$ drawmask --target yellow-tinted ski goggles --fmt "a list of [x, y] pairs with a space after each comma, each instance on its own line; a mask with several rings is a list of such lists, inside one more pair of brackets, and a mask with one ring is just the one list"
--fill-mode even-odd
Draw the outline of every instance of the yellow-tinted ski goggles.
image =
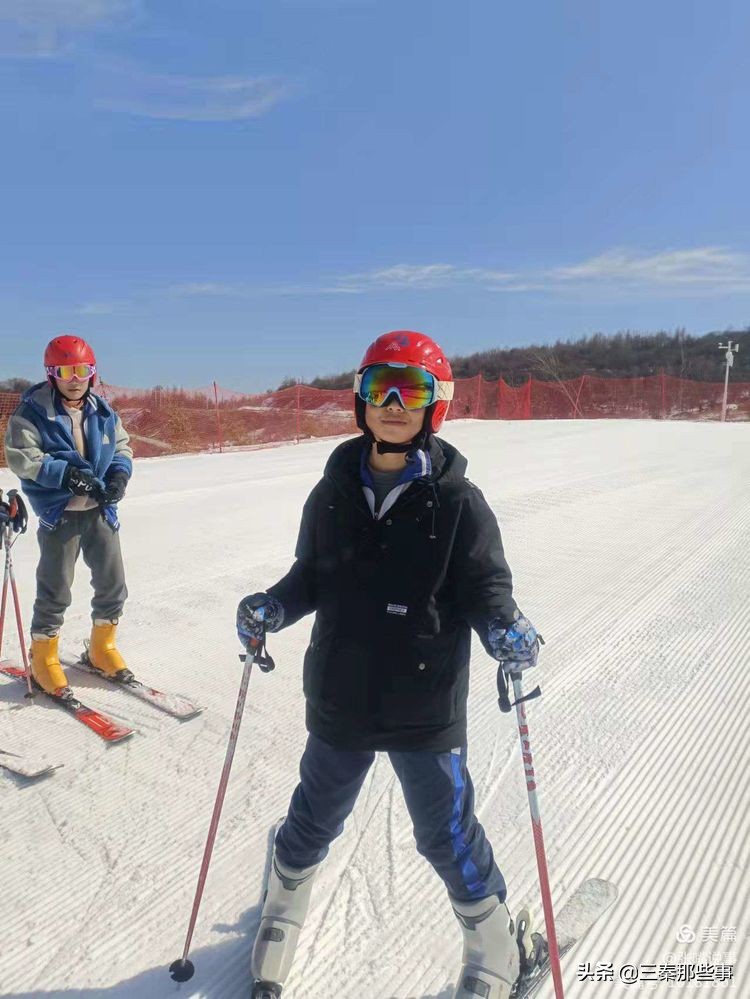
[[86, 380], [94, 376], [96, 372], [96, 365], [87, 363], [81, 363], [77, 364], [68, 364], [51, 366], [47, 367], [47, 375], [63, 381], [70, 381], [74, 379], [81, 381]]

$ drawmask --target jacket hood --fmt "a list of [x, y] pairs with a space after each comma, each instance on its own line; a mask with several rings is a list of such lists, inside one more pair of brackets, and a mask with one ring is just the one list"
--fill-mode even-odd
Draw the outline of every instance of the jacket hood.
[[[432, 470], [430, 475], [418, 480], [433, 485], [438, 483], [442, 486], [459, 482], [464, 479], [468, 463], [466, 459], [457, 448], [440, 438], [431, 435], [427, 449], [430, 457]], [[344, 442], [336, 447], [329, 457], [324, 470], [324, 477], [342, 485], [360, 484], [360, 464], [362, 451], [370, 446], [369, 440], [363, 435]]]

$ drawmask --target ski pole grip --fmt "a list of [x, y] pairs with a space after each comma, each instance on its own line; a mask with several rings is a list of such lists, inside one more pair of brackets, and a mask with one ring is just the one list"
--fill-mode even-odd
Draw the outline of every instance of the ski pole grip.
[[[265, 673], [269, 673], [275, 669], [275, 662], [268, 652], [265, 643], [265, 631], [262, 639], [250, 639], [248, 650], [248, 654], [251, 654], [251, 661], [258, 664], [261, 671]], [[243, 662], [246, 660], [246, 655], [241, 655], [240, 658]]]
[[498, 666], [497, 675], [498, 704], [502, 713], [509, 713], [512, 707], [508, 693], [508, 680], [502, 665]]
[[25, 533], [28, 525], [28, 513], [24, 502], [17, 489], [11, 489], [8, 494], [8, 498], [10, 510], [10, 518], [15, 533]]

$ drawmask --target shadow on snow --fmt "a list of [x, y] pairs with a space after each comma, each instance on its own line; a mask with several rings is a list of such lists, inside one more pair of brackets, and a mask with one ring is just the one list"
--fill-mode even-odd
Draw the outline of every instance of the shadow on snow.
[[[196, 968], [194, 978], [188, 982], [180, 984], [173, 981], [169, 975], [168, 964], [149, 969], [109, 987], [99, 985], [89, 988], [73, 987], [47, 990], [34, 989], [26, 992], [3, 992], [3, 999], [70, 999], [74, 996], [84, 999], [181, 999], [250, 999], [250, 957], [251, 945], [260, 917], [261, 905], [258, 904], [245, 912], [236, 925], [216, 924], [213, 930], [234, 935], [231, 941], [197, 949], [189, 955]], [[447, 987], [438, 993], [426, 995], [412, 992], [407, 995], [391, 995], [386, 999], [451, 999], [453, 988]], [[182, 955], [176, 951], [169, 963]]]
[[[250, 964], [251, 942], [254, 938], [260, 919], [262, 904], [260, 900], [257, 904], [244, 912], [236, 924], [214, 924], [214, 931], [225, 934], [232, 934], [233, 938], [225, 943], [211, 945], [190, 952], [190, 959], [195, 966], [195, 974], [189, 982], [177, 983], [172, 980], [168, 968], [172, 961], [182, 956], [177, 949], [167, 964], [141, 972], [131, 978], [107, 987], [99, 985], [89, 988], [77, 986], [47, 990], [36, 989], [24, 992], [2, 992], [2, 999], [70, 999], [74, 996], [86, 999], [178, 999], [250, 999]], [[437, 994], [400, 996], [392, 995], [387, 999], [451, 999], [453, 988], [447, 987]], [[266, 877], [271, 863], [273, 840], [273, 829], [269, 835], [266, 864]], [[174, 948], [179, 948], [182, 941], [175, 933]]]

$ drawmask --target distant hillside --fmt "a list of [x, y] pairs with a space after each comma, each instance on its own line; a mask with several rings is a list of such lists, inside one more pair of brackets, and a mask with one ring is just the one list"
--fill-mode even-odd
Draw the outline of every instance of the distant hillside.
[[[607, 377], [627, 378], [657, 374], [662, 368], [666, 374], [693, 380], [712, 382], [720, 381], [724, 374], [724, 354], [716, 346], [730, 338], [741, 346], [734, 363], [731, 377], [738, 381], [750, 381], [750, 327], [742, 331], [718, 332], [696, 337], [679, 330], [674, 332], [642, 333], [626, 331], [610, 336], [598, 334], [573, 341], [558, 341], [552, 345], [534, 345], [504, 349], [496, 349], [450, 358], [454, 376], [460, 378], [472, 377], [480, 373], [488, 380], [494, 380], [501, 376], [511, 385], [520, 384], [530, 376], [540, 380], [570, 379], [585, 374]], [[347, 388], [351, 386], [354, 370], [340, 374], [317, 377], [308, 384], [321, 388]], [[295, 380], [287, 378], [278, 388], [288, 387]]]
[[26, 379], [18, 377], [14, 377], [0, 381], [0, 392], [9, 393], [19, 393], [30, 387], [33, 383]]

